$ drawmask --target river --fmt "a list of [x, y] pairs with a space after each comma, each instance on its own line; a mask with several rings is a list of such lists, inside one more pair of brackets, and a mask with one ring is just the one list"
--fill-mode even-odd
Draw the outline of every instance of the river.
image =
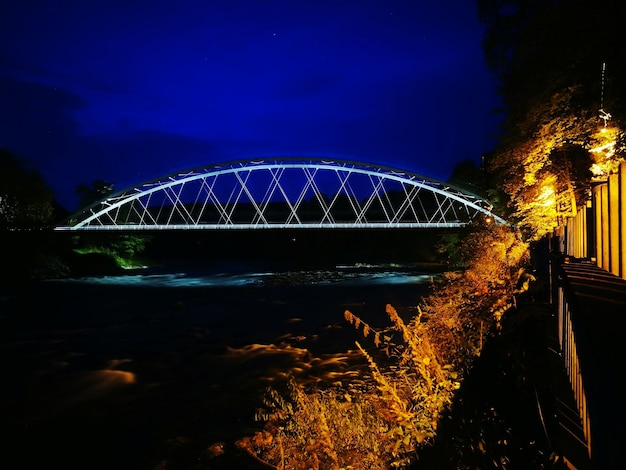
[[365, 366], [353, 343], [361, 336], [342, 317], [346, 308], [373, 325], [388, 326], [384, 305], [391, 304], [403, 315], [410, 318], [432, 275], [408, 266], [340, 266], [330, 270], [279, 272], [241, 265], [227, 267], [146, 270], [125, 275], [41, 281], [0, 293], [0, 364], [2, 368], [0, 404], [4, 462], [15, 462], [11, 468], [118, 469], [169, 469], [173, 468], [248, 469], [260, 468], [251, 458], [235, 449], [234, 440], [252, 433], [259, 425], [252, 420], [264, 388], [290, 373], [302, 381], [325, 382], [358, 379]]

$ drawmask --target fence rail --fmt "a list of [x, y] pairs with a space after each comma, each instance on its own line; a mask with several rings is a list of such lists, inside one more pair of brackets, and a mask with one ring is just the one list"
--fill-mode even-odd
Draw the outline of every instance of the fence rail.
[[621, 236], [626, 229], [626, 163], [622, 163], [617, 174], [610, 175], [607, 181], [593, 186], [591, 198], [585, 207], [579, 209], [575, 217], [568, 217], [564, 226], [557, 229], [555, 234], [564, 236], [562, 251], [569, 256], [589, 259], [595, 262], [597, 266], [626, 280], [626, 237]]
[[562, 270], [559, 266], [558, 271], [553, 278], [553, 290], [554, 294], [553, 302], [556, 306], [558, 322], [558, 339], [564, 362], [566, 372], [573, 391], [578, 413], [581, 420], [583, 434], [585, 438], [588, 454], [591, 459], [592, 452], [592, 433], [591, 418], [578, 350], [576, 328], [572, 318], [572, 303], [569, 299], [573, 296]]
[[552, 233], [552, 247], [572, 262], [553, 266], [551, 299], [557, 310], [560, 345], [566, 371], [573, 391], [587, 444], [587, 449], [595, 468], [623, 468], [626, 452], [623, 448], [624, 431], [613, 429], [611, 422], [621, 423], [626, 416], [626, 409], [616, 382], [613, 378], [615, 371], [622, 369], [621, 333], [625, 327], [626, 296], [626, 163], [622, 163], [617, 173], [609, 176], [605, 182], [597, 183], [592, 187], [589, 202]]

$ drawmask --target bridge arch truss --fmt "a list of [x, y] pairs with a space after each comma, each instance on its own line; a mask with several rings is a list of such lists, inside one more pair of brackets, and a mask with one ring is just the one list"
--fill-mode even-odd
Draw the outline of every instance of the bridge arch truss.
[[441, 182], [402, 170], [383, 168], [356, 162], [315, 159], [273, 159], [216, 164], [174, 174], [138, 185], [109, 196], [71, 217], [66, 225], [56, 228], [62, 230], [254, 229], [283, 228], [450, 228], [464, 226], [480, 216], [504, 223], [502, 219], [491, 212], [491, 206], [479, 197]]

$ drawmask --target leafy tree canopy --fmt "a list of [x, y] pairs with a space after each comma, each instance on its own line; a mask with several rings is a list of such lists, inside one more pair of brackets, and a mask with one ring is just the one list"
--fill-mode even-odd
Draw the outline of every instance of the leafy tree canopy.
[[34, 170], [28, 168], [12, 154], [6, 150], [0, 148], [0, 230], [30, 229], [44, 227], [50, 223], [54, 210], [54, 196], [52, 190], [48, 188], [42, 177]]
[[484, 174], [482, 168], [478, 167], [473, 159], [465, 159], [456, 164], [449, 180], [449, 183], [462, 187], [478, 195], [483, 195], [485, 187]]
[[487, 63], [498, 76], [505, 114], [500, 144], [490, 159], [488, 167], [510, 199], [513, 214], [532, 236], [539, 236], [551, 230], [562, 217], [573, 215], [587, 197], [591, 179], [602, 180], [615, 170], [626, 154], [626, 148], [623, 129], [626, 119], [626, 94], [618, 87], [626, 79], [626, 49], [620, 46], [626, 42], [626, 3], [615, 0], [600, 0], [593, 2], [585, 0], [477, 0], [479, 18], [487, 26], [483, 47]]
[[80, 200], [78, 205], [79, 209], [85, 208], [102, 199], [113, 192], [114, 188], [114, 185], [101, 179], [96, 179], [90, 186], [84, 183], [78, 184], [75, 190], [75, 194], [79, 196]]

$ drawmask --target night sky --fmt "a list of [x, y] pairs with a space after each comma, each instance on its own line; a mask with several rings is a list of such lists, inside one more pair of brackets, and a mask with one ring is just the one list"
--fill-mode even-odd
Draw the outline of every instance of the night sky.
[[179, 170], [219, 162], [259, 157], [310, 156], [347, 159], [392, 166], [447, 180], [455, 163], [470, 157], [478, 163], [482, 154], [492, 149], [500, 116], [493, 111], [498, 107], [495, 79], [486, 69], [480, 46], [483, 30], [477, 21], [473, 0], [424, 1], [262, 0], [132, 0], [13, 0], [0, 7], [0, 147], [33, 164], [67, 209], [74, 210], [78, 199], [74, 192], [77, 185], [100, 179], [113, 182], [117, 190]]

